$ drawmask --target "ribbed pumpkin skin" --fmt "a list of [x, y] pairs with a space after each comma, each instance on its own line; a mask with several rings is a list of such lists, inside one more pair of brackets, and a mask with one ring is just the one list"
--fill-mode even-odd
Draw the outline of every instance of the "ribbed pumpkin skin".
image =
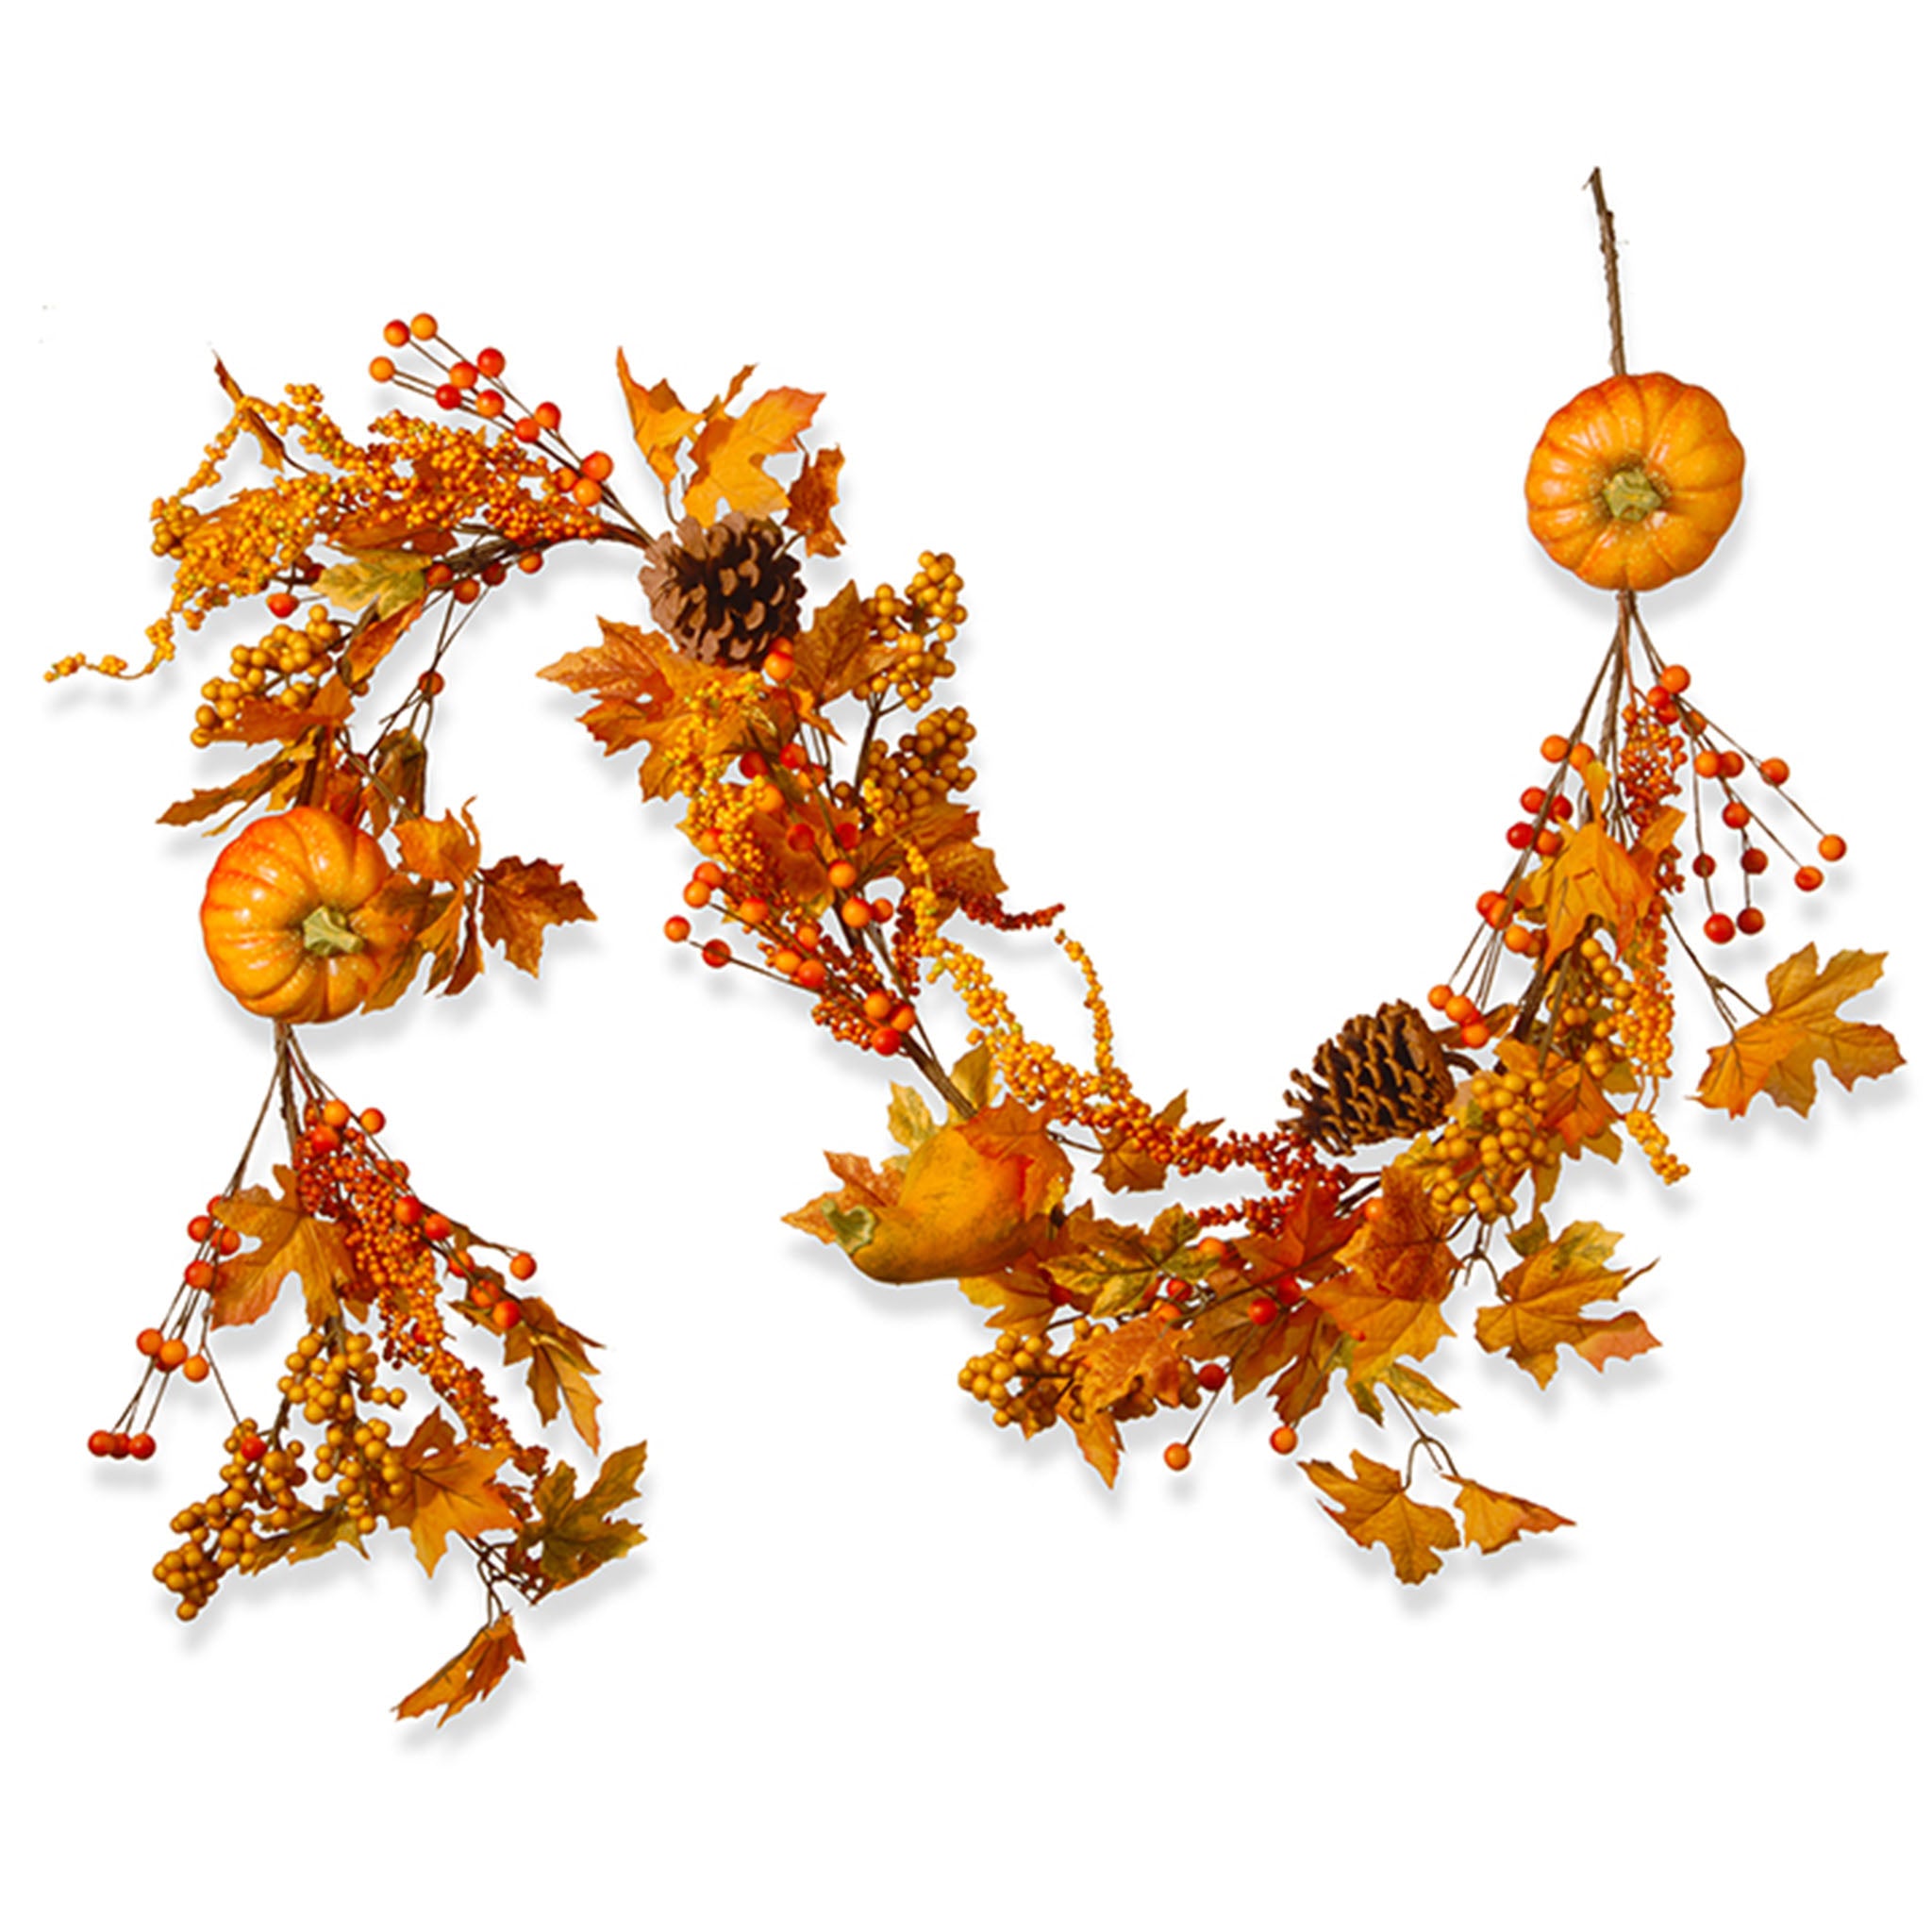
[[[1701, 566], [1736, 517], [1741, 498], [1744, 454], [1717, 399], [1701, 388], [1655, 373], [1612, 377], [1580, 393], [1551, 418], [1532, 456], [1525, 483], [1530, 529], [1552, 558], [1595, 587], [1616, 591], [1649, 591]], [[1661, 501], [1645, 513], [1618, 515], [1604, 492], [1619, 478], [1640, 474]]]
[[[291, 1024], [333, 1020], [356, 1008], [387, 971], [396, 951], [410, 937], [408, 919], [379, 912], [370, 904], [392, 870], [375, 839], [324, 811], [301, 806], [247, 826], [220, 855], [210, 874], [201, 911], [205, 945], [220, 983], [251, 1013]], [[305, 932], [305, 921], [325, 908], [355, 950], [316, 949]]]

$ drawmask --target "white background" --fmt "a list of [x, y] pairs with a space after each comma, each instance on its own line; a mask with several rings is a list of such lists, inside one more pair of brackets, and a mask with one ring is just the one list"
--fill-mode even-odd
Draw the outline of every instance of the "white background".
[[[1284, 1923], [1341, 1908], [1491, 1925], [1852, 1922], [1906, 1900], [1924, 1801], [1923, 1089], [1917, 1067], [1794, 1117], [1665, 1116], [1695, 1174], [1668, 1196], [1638, 1170], [1573, 1176], [1561, 1205], [1620, 1229], [1662, 1353], [1535, 1387], [1462, 1338], [1430, 1363], [1466, 1405], [1446, 1433], [1468, 1472], [1562, 1509], [1578, 1526], [1402, 1590], [1265, 1445], [1265, 1415], [1221, 1411], [1176, 1480], [1142, 1428], [1109, 1495], [1062, 1440], [1008, 1441], [953, 1385], [981, 1331], [950, 1290], [876, 1290], [777, 1220], [822, 1186], [821, 1146], [886, 1152], [882, 1069], [834, 1050], [762, 983], [707, 973], [656, 937], [690, 859], [533, 672], [640, 604], [621, 560], [561, 564], [488, 608], [458, 660], [433, 776], [445, 803], [473, 796], [489, 850], [562, 861], [602, 917], [553, 939], [540, 985], [495, 965], [473, 993], [315, 1033], [312, 1056], [355, 1104], [381, 1104], [426, 1193], [537, 1251], [550, 1299], [605, 1344], [608, 1440], [651, 1439], [641, 1553], [523, 1621], [528, 1666], [441, 1734], [387, 1714], [475, 1625], [460, 1564], [425, 1580], [402, 1545], [242, 1583], [185, 1631], [147, 1570], [214, 1466], [215, 1404], [178, 1391], [152, 1465], [94, 1465], [81, 1445], [115, 1410], [187, 1250], [180, 1224], [225, 1177], [268, 1073], [268, 1038], [213, 986], [194, 925], [210, 845], [154, 816], [233, 763], [186, 742], [204, 658], [126, 690], [38, 681], [68, 649], [130, 656], [166, 593], [144, 518], [223, 419], [209, 351], [256, 390], [310, 378], [359, 426], [381, 321], [426, 306], [591, 443], [625, 448], [612, 350], [701, 402], [738, 368], [827, 394], [819, 425], [845, 452], [847, 563], [867, 589], [931, 544], [956, 551], [974, 614], [952, 694], [974, 710], [984, 824], [1021, 906], [1061, 897], [1108, 980], [1124, 1055], [1146, 1094], [1258, 1125], [1315, 1043], [1353, 1011], [1423, 990], [1455, 962], [1545, 731], [1567, 727], [1609, 625], [1608, 603], [1554, 571], [1522, 528], [1520, 474], [1545, 415], [1607, 367], [1589, 169], [1602, 165], [1622, 226], [1630, 358], [1718, 391], [1751, 456], [1745, 511], [1713, 564], [1645, 608], [1704, 702], [1853, 847], [1817, 899], [1773, 891], [1770, 932], [1725, 963], [1744, 986], [1800, 943], [1892, 950], [1887, 980], [1856, 1009], [1924, 1050], [1924, 170], [1920, 33], [1895, 8], [1841, 4], [1810, 27], [1724, 7], [1618, 19], [1536, 7], [1263, 9], [1200, 5], [332, 10], [306, 25], [192, 3], [113, 27], [42, 9], [17, 36], [8, 125], [7, 817], [12, 832], [8, 1697], [15, 1873], [49, 1888], [37, 1924], [185, 1923], [248, 1892], [281, 1924], [402, 1923], [481, 1885], [503, 1915], [595, 1906], [654, 1926], [964, 1925], [996, 1918]], [[1315, 1455], [1381, 1447], [1343, 1401], [1308, 1431]], [[1074, 1044], [1063, 974], [1024, 977], [1046, 1035]], [[289, 1328], [228, 1350], [231, 1379], [265, 1386]], [[1712, 1024], [1686, 988], [1682, 1073], [1700, 1069]]]

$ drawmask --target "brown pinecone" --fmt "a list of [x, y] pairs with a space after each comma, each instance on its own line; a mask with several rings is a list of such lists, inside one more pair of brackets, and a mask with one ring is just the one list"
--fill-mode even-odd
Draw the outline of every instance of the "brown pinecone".
[[1287, 1092], [1283, 1097], [1300, 1109], [1290, 1124], [1329, 1154], [1341, 1155], [1395, 1136], [1423, 1132], [1440, 1123], [1456, 1087], [1441, 1048], [1419, 1011], [1403, 1001], [1383, 1004], [1374, 1016], [1357, 1016], [1315, 1052], [1313, 1078], [1298, 1070], [1291, 1077], [1304, 1093]]
[[640, 576], [655, 619], [679, 649], [705, 663], [757, 667], [781, 639], [794, 637], [803, 591], [798, 563], [783, 547], [783, 534], [774, 523], [733, 511], [708, 527], [687, 515], [673, 532], [651, 540]]

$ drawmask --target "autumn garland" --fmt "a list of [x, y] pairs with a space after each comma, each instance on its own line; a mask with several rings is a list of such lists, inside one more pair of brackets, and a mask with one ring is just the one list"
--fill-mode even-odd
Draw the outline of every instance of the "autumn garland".
[[[837, 557], [840, 451], [803, 443], [822, 397], [780, 387], [742, 402], [749, 368], [700, 409], [617, 367], [637, 446], [661, 497], [666, 527], [652, 532], [615, 495], [611, 456], [572, 448], [555, 405], [518, 399], [498, 349], [459, 356], [428, 314], [389, 324], [371, 376], [436, 406], [436, 420], [394, 409], [353, 443], [305, 386], [270, 404], [222, 377], [234, 409], [199, 471], [153, 512], [175, 588], [142, 675], [230, 603], [261, 597], [275, 625], [201, 688], [193, 742], [273, 746], [254, 768], [170, 809], [172, 824], [258, 816], [217, 859], [203, 919], [217, 976], [276, 1028], [273, 1091], [291, 1156], [274, 1191], [234, 1178], [189, 1225], [196, 1251], [165, 1321], [140, 1337], [149, 1372], [100, 1454], [152, 1454], [152, 1407], [223, 1325], [258, 1319], [299, 1277], [310, 1322], [267, 1424], [237, 1414], [221, 1491], [175, 1519], [184, 1541], [157, 1570], [192, 1615], [225, 1575], [405, 1527], [427, 1568], [458, 1536], [477, 1558], [490, 1610], [476, 1641], [399, 1707], [451, 1713], [489, 1691], [519, 1651], [503, 1592], [540, 1596], [625, 1553], [642, 1446], [612, 1456], [580, 1499], [574, 1470], [515, 1439], [450, 1327], [498, 1342], [548, 1422], [562, 1408], [596, 1447], [588, 1341], [525, 1288], [535, 1265], [425, 1206], [379, 1139], [387, 1124], [329, 1094], [295, 1042], [294, 1025], [391, 1004], [415, 983], [460, 992], [492, 946], [534, 973], [549, 926], [591, 915], [554, 864], [484, 858], [469, 813], [427, 812], [427, 746], [449, 657], [476, 606], [568, 542], [637, 550], [654, 628], [620, 621], [541, 674], [593, 700], [583, 721], [608, 755], [641, 750], [643, 799], [678, 805], [697, 858], [666, 938], [779, 983], [840, 1041], [909, 1067], [924, 1086], [891, 1085], [889, 1156], [828, 1155], [835, 1183], [787, 1219], [884, 1283], [955, 1280], [997, 1335], [960, 1370], [960, 1388], [1026, 1437], [1064, 1424], [1109, 1484], [1130, 1423], [1190, 1412], [1163, 1457], [1178, 1472], [1212, 1408], [1265, 1391], [1283, 1456], [1337, 1381], [1376, 1426], [1395, 1408], [1412, 1436], [1402, 1463], [1303, 1461], [1342, 1528], [1418, 1583], [1463, 1542], [1490, 1552], [1569, 1519], [1465, 1474], [1425, 1420], [1457, 1405], [1419, 1366], [1451, 1334], [1443, 1306], [1470, 1279], [1491, 1287], [1474, 1339], [1547, 1385], [1565, 1347], [1594, 1367], [1656, 1347], [1603, 1226], [1545, 1220], [1567, 1163], [1635, 1144], [1666, 1184], [1684, 1174], [1655, 1115], [1672, 1074], [1675, 959], [1699, 980], [1727, 1025], [1694, 1097], [1737, 1115], [1758, 1094], [1807, 1112], [1821, 1059], [1844, 1086], [1901, 1063], [1890, 1035], [1837, 1012], [1878, 976], [1883, 956], [1803, 950], [1771, 971], [1761, 1008], [1715, 974], [1684, 927], [1692, 895], [1710, 948], [1757, 934], [1774, 852], [1807, 892], [1844, 850], [1794, 803], [1782, 759], [1757, 757], [1716, 723], [1649, 634], [1638, 597], [1705, 561], [1739, 508], [1744, 455], [1714, 397], [1667, 375], [1624, 370], [1613, 224], [1593, 176], [1611, 304], [1613, 374], [1550, 419], [1526, 482], [1531, 528], [1554, 559], [1616, 596], [1614, 633], [1571, 730], [1547, 739], [1508, 841], [1514, 855], [1455, 972], [1417, 1005], [1392, 999], [1351, 1021], [1293, 1076], [1290, 1118], [1243, 1133], [1147, 1103], [1117, 1059], [1099, 973], [1052, 908], [1014, 911], [966, 797], [974, 727], [963, 706], [932, 707], [967, 614], [955, 558], [926, 552], [903, 585], [845, 586], [807, 611], [801, 559]], [[1047, 928], [1084, 987], [1092, 1035], [1083, 1061], [1029, 1037], [971, 934]], [[1077, 1154], [1108, 1194], [1159, 1194], [1176, 1180], [1224, 1176], [1225, 1199], [1120, 1220], [1072, 1195]], [[403, 1398], [376, 1358], [441, 1399], [401, 1447], [372, 1411]], [[358, 709], [407, 640], [416, 658], [391, 710], [364, 728]], [[966, 1023], [962, 1053], [941, 1053], [927, 1024], [943, 997]], [[270, 480], [237, 489], [224, 472], [245, 436]], [[1413, 1494], [1422, 1457], [1449, 1485], [1453, 1512]], [[325, 1432], [305, 1474], [295, 1419]]]

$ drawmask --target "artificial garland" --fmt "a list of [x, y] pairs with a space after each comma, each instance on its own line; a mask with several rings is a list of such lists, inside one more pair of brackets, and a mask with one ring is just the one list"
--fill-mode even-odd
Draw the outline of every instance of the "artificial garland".
[[[837, 557], [840, 451], [805, 444], [822, 396], [781, 387], [746, 398], [749, 368], [701, 408], [617, 371], [664, 525], [653, 530], [616, 495], [612, 456], [573, 448], [556, 405], [519, 398], [497, 348], [459, 355], [428, 313], [391, 323], [369, 375], [436, 412], [394, 408], [354, 442], [304, 385], [271, 403], [220, 375], [233, 411], [198, 469], [152, 516], [175, 585], [143, 668], [69, 657], [50, 672], [146, 675], [231, 603], [261, 598], [271, 623], [201, 687], [194, 744], [269, 746], [266, 758], [163, 814], [231, 834], [208, 878], [203, 933], [220, 983], [274, 1026], [273, 1106], [290, 1149], [274, 1189], [245, 1185], [248, 1158], [188, 1226], [194, 1252], [164, 1319], [141, 1333], [142, 1385], [95, 1454], [149, 1457], [155, 1407], [175, 1382], [215, 1375], [211, 1340], [300, 1281], [308, 1322], [264, 1421], [235, 1410], [220, 1490], [182, 1511], [157, 1574], [192, 1617], [225, 1578], [402, 1527], [431, 1570], [453, 1536], [472, 1549], [487, 1591], [485, 1627], [398, 1710], [449, 1715], [490, 1691], [520, 1651], [505, 1593], [541, 1597], [630, 1549], [641, 1444], [608, 1457], [581, 1497], [574, 1469], [515, 1437], [458, 1335], [501, 1350], [548, 1423], [561, 1410], [598, 1446], [588, 1341], [527, 1289], [536, 1264], [416, 1198], [377, 1110], [352, 1111], [314, 1073], [294, 1029], [474, 981], [491, 946], [535, 973], [548, 927], [591, 914], [550, 862], [484, 858], [469, 810], [429, 813], [428, 746], [448, 662], [477, 608], [569, 542], [636, 551], [650, 623], [619, 621], [541, 674], [593, 699], [582, 720], [608, 755], [641, 750], [643, 801], [675, 807], [697, 858], [665, 936], [712, 967], [764, 976], [840, 1041], [910, 1070], [890, 1091], [890, 1156], [827, 1155], [835, 1183], [786, 1218], [881, 1283], [955, 1280], [997, 1334], [958, 1377], [996, 1424], [1031, 1436], [1064, 1425], [1110, 1485], [1131, 1424], [1150, 1423], [1175, 1472], [1217, 1405], [1264, 1394], [1281, 1456], [1338, 1382], [1371, 1424], [1407, 1426], [1406, 1456], [1301, 1462], [1344, 1531], [1419, 1583], [1465, 1542], [1489, 1553], [1569, 1519], [1464, 1473], [1429, 1421], [1457, 1405], [1420, 1366], [1451, 1333], [1443, 1307], [1465, 1284], [1488, 1284], [1473, 1334], [1546, 1386], [1566, 1349], [1596, 1368], [1656, 1347], [1603, 1225], [1547, 1218], [1569, 1163], [1636, 1146], [1666, 1185], [1685, 1174], [1655, 1115], [1671, 1074], [1677, 960], [1725, 1024], [1693, 1097], [1734, 1115], [1758, 1096], [1808, 1112], [1821, 1060], [1845, 1087], [1902, 1063], [1891, 1036], [1838, 1009], [1879, 976], [1883, 955], [1804, 949], [1770, 970], [1761, 1005], [1719, 976], [1707, 957], [1759, 934], [1774, 865], [1809, 893], [1846, 852], [1792, 798], [1785, 761], [1746, 751], [1653, 639], [1638, 599], [1705, 562], [1740, 508], [1744, 454], [1714, 396], [1666, 375], [1625, 370], [1613, 221], [1592, 175], [1610, 304], [1612, 374], [1556, 412], [1534, 448], [1525, 486], [1531, 531], [1555, 561], [1614, 596], [1613, 634], [1568, 733], [1549, 737], [1460, 962], [1418, 1001], [1385, 998], [1311, 1051], [1277, 1122], [1237, 1131], [1145, 1100], [1117, 1058], [1098, 969], [1052, 908], [1014, 909], [971, 806], [973, 725], [963, 706], [933, 706], [968, 615], [954, 558], [926, 552], [905, 582], [808, 600], [801, 560]], [[1090, 1051], [1069, 1058], [1026, 1033], [972, 934], [1049, 931], [1086, 991]], [[1123, 1219], [1074, 1194], [1075, 1155], [1107, 1194], [1159, 1194], [1182, 1178], [1225, 1176], [1222, 1201]], [[438, 1400], [404, 1442], [381, 1415], [414, 1381]], [[962, 1052], [941, 1052], [937, 1007], [964, 1019]], [[229, 474], [245, 441], [267, 473], [249, 488]], [[1424, 1461], [1452, 1508], [1415, 1493]]]

